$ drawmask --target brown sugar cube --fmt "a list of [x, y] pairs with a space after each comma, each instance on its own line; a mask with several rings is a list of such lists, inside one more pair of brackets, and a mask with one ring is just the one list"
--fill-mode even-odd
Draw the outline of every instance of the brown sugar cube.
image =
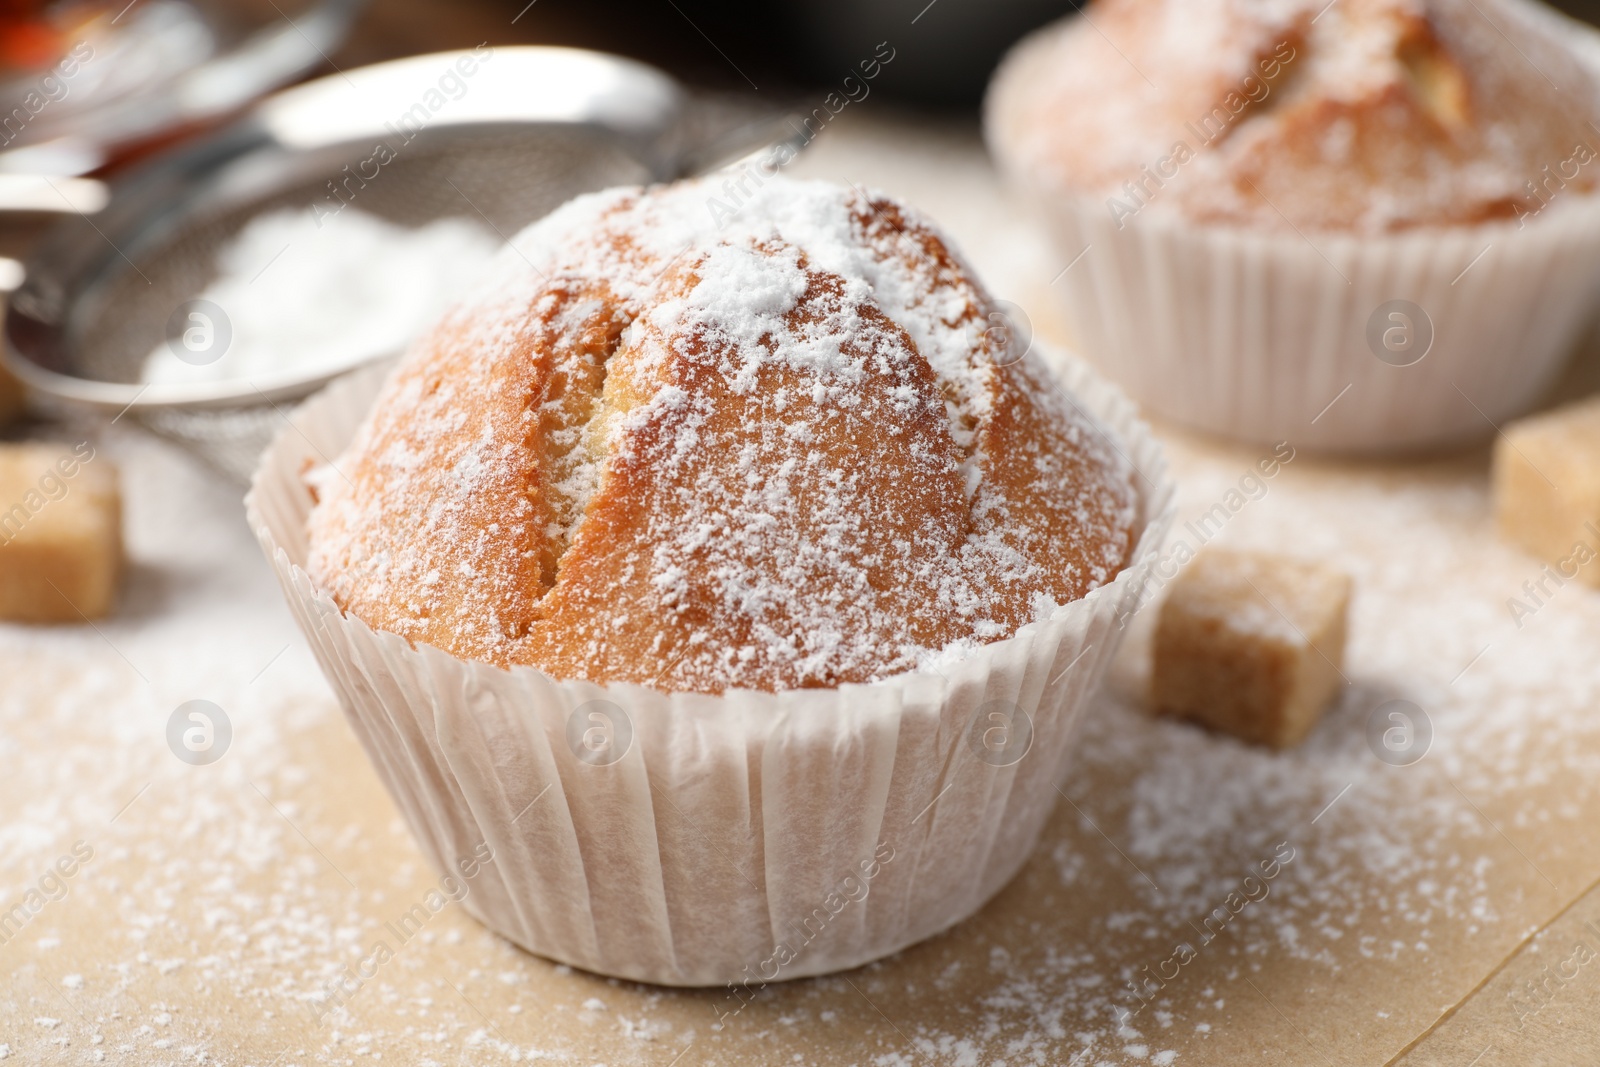
[[1161, 611], [1154, 641], [1153, 696], [1158, 712], [1193, 720], [1251, 742], [1284, 749], [1307, 736], [1340, 681], [1351, 581], [1345, 574], [1326, 566], [1272, 554], [1207, 549], [1179, 575]]
[[1495, 445], [1492, 474], [1493, 506], [1500, 534], [1552, 564], [1564, 580], [1579, 577], [1591, 585], [1600, 585], [1600, 566], [1592, 563], [1600, 553], [1600, 401], [1597, 397], [1509, 424]]
[[122, 559], [120, 503], [115, 469], [86, 442], [74, 447], [40, 444], [0, 445], [0, 619], [23, 622], [74, 622], [106, 615], [112, 606]]

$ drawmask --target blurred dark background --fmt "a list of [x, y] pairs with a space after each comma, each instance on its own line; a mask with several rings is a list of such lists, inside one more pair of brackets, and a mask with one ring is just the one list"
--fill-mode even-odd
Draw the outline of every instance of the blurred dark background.
[[[767, 0], [755, 4], [725, 0], [126, 0], [0, 0], [0, 96], [8, 112], [71, 46], [92, 41], [98, 64], [69, 106], [53, 108], [18, 140], [0, 136], [7, 150], [68, 131], [66, 110], [113, 112], [116, 99], [83, 100], [96, 80], [104, 97], [121, 97], [125, 107], [112, 126], [159, 126], [154, 114], [166, 105], [141, 106], [184, 72], [243, 45], [247, 37], [279, 36], [274, 52], [297, 52], [303, 57], [201, 117], [194, 114], [194, 96], [214, 96], [226, 78], [211, 77], [203, 89], [174, 91], [186, 116], [196, 121], [177, 135], [193, 132], [193, 125], [214, 122], [286, 79], [323, 74], [407, 55], [491, 44], [563, 44], [643, 59], [701, 90], [755, 95], [770, 106], [812, 105], [875, 59], [893, 56], [865, 88], [856, 82], [853, 90], [936, 108], [972, 109], [1004, 52], [1024, 33], [1079, 10], [1082, 0]], [[1557, 0], [1556, 7], [1600, 24], [1600, 0]], [[233, 55], [236, 70], [252, 69], [252, 60]], [[37, 168], [17, 166], [0, 160], [0, 171]]]
[[[837, 84], [883, 40], [896, 50], [896, 58], [873, 84], [872, 91], [931, 106], [964, 107], [976, 106], [990, 73], [1006, 48], [1027, 30], [1074, 12], [1075, 0], [896, 0], [767, 0], [756, 4], [716, 0], [537, 0], [531, 6], [522, 0], [373, 0], [334, 62], [358, 64], [409, 53], [473, 45], [481, 42], [560, 44], [610, 51], [648, 61], [699, 87], [733, 91], [786, 92]], [[1600, 0], [1562, 0], [1554, 6], [1600, 25]]]
[[602, 3], [579, 0], [515, 0], [373, 0], [337, 61], [368, 62], [412, 51], [463, 46], [482, 42], [561, 44], [613, 52], [647, 61], [698, 87], [739, 92], [788, 93], [838, 84], [885, 41], [896, 56], [871, 86], [872, 91], [933, 104], [974, 104], [1000, 55], [1020, 34], [1073, 10], [1064, 0], [877, 0], [770, 0], [757, 4], [712, 0], [618, 0]]

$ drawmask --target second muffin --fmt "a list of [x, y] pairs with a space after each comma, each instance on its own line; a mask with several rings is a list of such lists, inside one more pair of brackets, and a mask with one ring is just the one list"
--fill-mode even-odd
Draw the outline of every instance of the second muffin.
[[1600, 96], [1591, 66], [1571, 44], [1594, 39], [1593, 31], [1522, 0], [1105, 0], [1019, 44], [997, 75], [987, 103], [986, 134], [1000, 164], [1053, 221], [1066, 270], [1059, 282], [1082, 347], [1158, 413], [1226, 437], [1350, 451], [1386, 451], [1488, 436], [1497, 422], [1534, 404], [1587, 322], [1600, 271]]

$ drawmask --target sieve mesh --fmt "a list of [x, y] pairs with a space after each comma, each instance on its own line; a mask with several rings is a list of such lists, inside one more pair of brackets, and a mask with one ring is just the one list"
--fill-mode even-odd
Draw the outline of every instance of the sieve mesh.
[[[266, 210], [283, 207], [335, 207], [327, 182], [346, 176], [343, 168], [371, 154], [347, 149], [318, 157], [292, 156], [252, 160], [248, 172], [238, 172], [129, 244], [68, 309], [63, 338], [66, 369], [77, 376], [111, 382], [137, 382], [147, 353], [166, 340], [167, 318], [178, 304], [199, 294], [214, 277], [217, 251], [251, 219]], [[353, 194], [351, 205], [409, 228], [452, 215], [485, 222], [506, 238], [576, 194], [614, 185], [650, 181], [651, 170], [613, 138], [591, 130], [556, 127], [468, 127], [414, 140]], [[257, 401], [200, 409], [135, 409], [131, 416], [158, 434], [187, 446], [237, 482], [247, 482], [257, 457], [284, 422], [293, 403]]]

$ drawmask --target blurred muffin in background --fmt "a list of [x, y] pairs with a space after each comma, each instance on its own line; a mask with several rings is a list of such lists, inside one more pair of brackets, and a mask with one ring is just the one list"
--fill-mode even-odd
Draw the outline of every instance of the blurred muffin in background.
[[1277, 229], [1293, 227], [1373, 233], [1532, 215], [1556, 193], [1589, 192], [1595, 187], [1597, 78], [1568, 48], [1499, 3], [1470, 0], [1139, 0], [1102, 0], [1083, 18], [1056, 24], [1019, 46], [992, 89], [989, 132], [996, 151], [1049, 186], [1120, 200], [1127, 211], [1172, 209], [1195, 221]]
[[1065, 268], [1057, 286], [1081, 348], [1154, 412], [1208, 433], [1249, 442], [1368, 454], [1432, 448], [1480, 439], [1539, 400], [1589, 319], [1600, 277], [1600, 123], [1600, 33], [1528, 0], [1104, 0], [1020, 43], [1001, 66], [986, 98], [986, 138], [1003, 171], [1051, 219]]

